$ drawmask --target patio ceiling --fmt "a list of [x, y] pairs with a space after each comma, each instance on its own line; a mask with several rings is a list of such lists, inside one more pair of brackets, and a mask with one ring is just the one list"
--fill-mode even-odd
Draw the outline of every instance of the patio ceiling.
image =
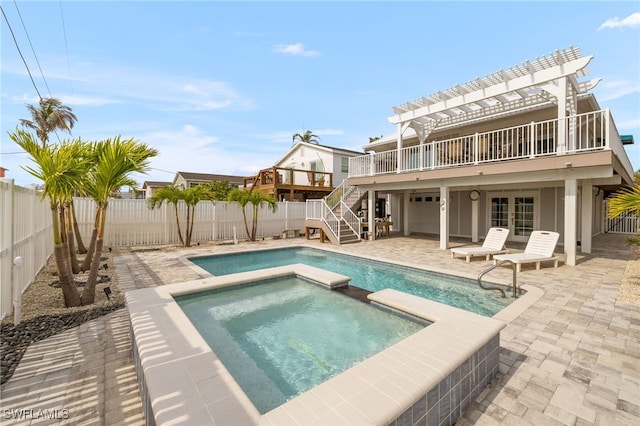
[[539, 58], [532, 62], [528, 60], [507, 70], [500, 70], [483, 78], [477, 78], [462, 85], [458, 85], [392, 108], [396, 115], [389, 118], [390, 123], [401, 124], [403, 133], [406, 127], [412, 127], [422, 142], [436, 128], [445, 127], [463, 122], [475, 121], [510, 114], [543, 105], [558, 104], [559, 85], [557, 80], [567, 77], [567, 108], [574, 109], [576, 96], [586, 93], [598, 84], [600, 78], [578, 83], [578, 78], [588, 75], [587, 65], [594, 56], [583, 57], [579, 48], [570, 47]]

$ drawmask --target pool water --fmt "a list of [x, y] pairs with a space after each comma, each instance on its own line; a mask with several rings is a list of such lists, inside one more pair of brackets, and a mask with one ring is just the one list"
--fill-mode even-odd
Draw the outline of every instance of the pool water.
[[425, 324], [412, 321], [313, 284], [295, 276], [261, 281], [257, 283], [176, 297], [176, 301], [256, 407], [263, 414], [320, 383], [424, 328]]
[[474, 280], [417, 269], [328, 251], [303, 247], [286, 248], [265, 250], [190, 258], [192, 262], [215, 276], [299, 263], [305, 264], [351, 277], [350, 285], [374, 292], [387, 288], [391, 288], [489, 317], [494, 315], [512, 302], [512, 298], [503, 299], [497, 292], [488, 292], [480, 288]]

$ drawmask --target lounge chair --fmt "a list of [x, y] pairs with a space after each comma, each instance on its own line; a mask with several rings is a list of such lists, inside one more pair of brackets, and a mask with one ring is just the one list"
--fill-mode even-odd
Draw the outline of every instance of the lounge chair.
[[507, 252], [504, 245], [509, 233], [509, 230], [505, 228], [490, 228], [482, 245], [483, 246], [456, 247], [451, 249], [451, 257], [454, 258], [458, 255], [466, 257], [466, 261], [470, 262], [472, 256], [485, 256], [487, 261], [490, 260], [491, 256], [493, 255]]
[[533, 231], [530, 236], [523, 253], [513, 253], [494, 256], [494, 264], [503, 260], [509, 260], [516, 264], [516, 271], [520, 272], [522, 264], [529, 263], [536, 263], [536, 269], [540, 269], [540, 262], [554, 260], [554, 267], [558, 267], [558, 257], [553, 254], [559, 237], [558, 232], [544, 231]]

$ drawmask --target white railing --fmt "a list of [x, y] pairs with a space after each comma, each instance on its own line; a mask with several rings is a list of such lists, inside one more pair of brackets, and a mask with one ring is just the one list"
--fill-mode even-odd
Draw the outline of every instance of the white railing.
[[342, 219], [346, 222], [349, 227], [354, 233], [356, 235], [360, 238], [361, 232], [361, 220], [351, 209], [344, 201], [341, 201], [341, 205]]
[[[437, 169], [465, 165], [474, 165], [502, 161], [605, 149], [612, 149], [621, 160], [627, 170], [633, 173], [633, 169], [623, 147], [609, 111], [605, 110], [571, 116], [565, 119], [555, 119], [479, 133], [407, 147], [401, 149], [369, 154], [349, 159], [349, 177], [359, 177]], [[558, 128], [564, 123], [567, 142], [561, 147], [558, 143]]]
[[606, 200], [603, 211], [603, 228], [605, 233], [632, 234], [640, 234], [640, 216], [633, 214], [628, 211], [621, 214], [613, 218], [608, 218], [607, 214], [609, 210], [608, 200]]
[[11, 312], [15, 301], [19, 304], [20, 296], [33, 281], [38, 272], [44, 267], [53, 250], [53, 236], [50, 207], [46, 200], [42, 201], [38, 192], [33, 188], [27, 188], [14, 185], [14, 181], [10, 179], [0, 178], [0, 317], [3, 318]]

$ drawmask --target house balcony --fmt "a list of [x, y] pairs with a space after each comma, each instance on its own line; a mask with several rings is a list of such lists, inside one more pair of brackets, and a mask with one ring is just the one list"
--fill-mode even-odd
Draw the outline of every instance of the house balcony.
[[[382, 152], [372, 152], [367, 155], [351, 158], [349, 164], [349, 178], [352, 184], [364, 184], [370, 179], [357, 179], [385, 175], [396, 175], [395, 181], [402, 180], [401, 174], [456, 169], [460, 169], [456, 175], [464, 175], [465, 166], [477, 166], [469, 169], [469, 175], [481, 173], [478, 166], [503, 166], [510, 162], [548, 158], [555, 158], [559, 156], [608, 151], [612, 155], [598, 157], [595, 161], [600, 161], [604, 165], [613, 166], [618, 174], [622, 175], [623, 182], [629, 182], [633, 172], [633, 168], [624, 149], [623, 143], [608, 109], [571, 116], [566, 118], [543, 121], [462, 136], [444, 140], [431, 141]], [[558, 161], [539, 162], [546, 168], [558, 167]]]
[[329, 172], [322, 172], [309, 170], [275, 167], [260, 170], [257, 175], [245, 178], [243, 184], [245, 189], [250, 190], [256, 190], [272, 196], [279, 201], [304, 201], [311, 198], [321, 198], [332, 192], [333, 188], [333, 174]]

